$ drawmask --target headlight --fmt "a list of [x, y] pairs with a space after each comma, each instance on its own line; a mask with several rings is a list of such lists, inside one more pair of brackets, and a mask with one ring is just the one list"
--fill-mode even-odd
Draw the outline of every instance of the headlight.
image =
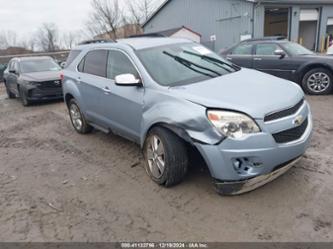
[[246, 135], [260, 132], [260, 129], [253, 119], [243, 114], [235, 112], [227, 111], [207, 111], [208, 118], [211, 122], [218, 130], [224, 136], [236, 139], [240, 139]]

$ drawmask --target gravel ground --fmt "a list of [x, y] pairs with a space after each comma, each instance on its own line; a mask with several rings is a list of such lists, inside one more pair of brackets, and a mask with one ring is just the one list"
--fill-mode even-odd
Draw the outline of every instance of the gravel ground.
[[311, 147], [301, 161], [285, 175], [260, 189], [245, 195], [233, 197], [221, 197], [214, 192], [208, 172], [198, 167], [192, 168], [184, 182], [180, 185], [170, 189], [165, 189], [154, 184], [145, 173], [139, 147], [119, 137], [96, 132], [85, 136], [79, 135], [72, 129], [64, 104], [58, 102], [23, 108], [19, 101], [7, 99], [3, 87], [0, 87], [0, 241], [121, 241], [125, 240], [174, 241], [281, 241], [285, 242], [300, 241], [333, 241], [332, 225], [333, 219], [333, 142], [333, 96], [309, 97], [315, 120], [315, 131]]

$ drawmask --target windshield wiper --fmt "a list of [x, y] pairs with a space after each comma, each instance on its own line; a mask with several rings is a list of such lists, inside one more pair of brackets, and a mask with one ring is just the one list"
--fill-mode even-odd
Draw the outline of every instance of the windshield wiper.
[[208, 71], [217, 75], [218, 76], [222, 76], [222, 74], [213, 70], [197, 64], [193, 62], [179, 56], [174, 55], [166, 51], [163, 51], [163, 53], [173, 58], [178, 62], [187, 67], [197, 72], [213, 78], [217, 76], [207, 73], [203, 72], [199, 70], [195, 69], [192, 67], [190, 66], [194, 66], [201, 69]]
[[[199, 57], [204, 60], [210, 62], [214, 63], [213, 64], [226, 70], [229, 72], [231, 72], [233, 71], [225, 67], [226, 66], [227, 66], [237, 71], [241, 69], [239, 66], [232, 64], [227, 63], [212, 57], [206, 55], [202, 55], [192, 52], [184, 50], [183, 52], [191, 55]], [[224, 66], [222, 66], [223, 64]]]

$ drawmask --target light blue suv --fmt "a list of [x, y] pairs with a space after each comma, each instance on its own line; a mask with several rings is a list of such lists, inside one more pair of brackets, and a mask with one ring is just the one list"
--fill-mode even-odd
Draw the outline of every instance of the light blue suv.
[[143, 150], [146, 171], [154, 182], [167, 187], [172, 186], [182, 181], [188, 169], [191, 154], [193, 150], [203, 158], [208, 167], [218, 192], [222, 194], [232, 195], [248, 192], [271, 181], [287, 171], [300, 159], [309, 145], [312, 132], [312, 119], [309, 106], [300, 87], [294, 83], [256, 71], [236, 66], [199, 44], [180, 39], [146, 37], [120, 40], [116, 42], [93, 43], [81, 45], [71, 51], [64, 73], [63, 82], [64, 96], [74, 128], [78, 133], [89, 133], [94, 127], [101, 131], [115, 133], [139, 144]]

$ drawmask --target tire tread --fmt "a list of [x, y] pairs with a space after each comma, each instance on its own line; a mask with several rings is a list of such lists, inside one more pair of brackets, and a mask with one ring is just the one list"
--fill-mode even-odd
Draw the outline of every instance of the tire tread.
[[[187, 149], [184, 141], [172, 132], [167, 129], [160, 127], [155, 127], [149, 133], [147, 141], [149, 141], [149, 137], [155, 134], [161, 139], [164, 145], [166, 156], [166, 166], [165, 171], [161, 179], [155, 179], [149, 174], [155, 182], [166, 187], [171, 187], [176, 185], [180, 183], [184, 178], [187, 172], [188, 168], [188, 160]], [[148, 163], [145, 161], [147, 169], [148, 169]], [[146, 143], [144, 148], [146, 151]], [[145, 159], [146, 161], [146, 154]]]
[[72, 122], [72, 119], [71, 122], [74, 128], [78, 133], [82, 134], [86, 134], [90, 133], [93, 129], [94, 128], [90, 125], [89, 125], [81, 111], [81, 110], [78, 104], [74, 98], [73, 98], [69, 101], [68, 106], [68, 110], [72, 104], [75, 104], [78, 108], [81, 114], [82, 119], [83, 123], [81, 130], [77, 130]]

